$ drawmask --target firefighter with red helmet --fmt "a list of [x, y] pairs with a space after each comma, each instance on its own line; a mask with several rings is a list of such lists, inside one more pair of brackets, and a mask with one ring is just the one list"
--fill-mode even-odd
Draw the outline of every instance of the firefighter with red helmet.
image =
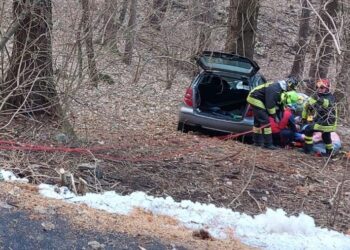
[[313, 138], [312, 140], [313, 133], [317, 131], [322, 132], [322, 139], [325, 144], [326, 148], [326, 155], [328, 156], [332, 154], [333, 148], [331, 137], [331, 132], [334, 132], [336, 130], [337, 120], [337, 112], [335, 99], [333, 95], [330, 91], [330, 81], [327, 79], [319, 79], [316, 83], [316, 94], [308, 99], [304, 107], [302, 114], [302, 119], [309, 123], [305, 130], [305, 137], [304, 152], [308, 154], [312, 153], [313, 143]]
[[278, 105], [281, 101], [281, 94], [286, 91], [295, 90], [295, 89], [299, 82], [295, 77], [290, 76], [286, 80], [282, 80], [274, 82], [269, 82], [258, 86], [251, 90], [247, 98], [247, 102], [252, 106], [254, 118], [253, 137], [254, 144], [257, 146], [263, 146], [268, 149], [277, 149], [273, 144], [272, 133], [269, 117], [272, 117], [272, 119], [277, 120], [276, 109]]

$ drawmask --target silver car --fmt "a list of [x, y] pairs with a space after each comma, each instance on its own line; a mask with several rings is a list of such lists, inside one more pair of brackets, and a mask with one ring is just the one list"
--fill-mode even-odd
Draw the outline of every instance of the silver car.
[[197, 59], [197, 63], [202, 70], [194, 79], [191, 84], [187, 89], [182, 103], [180, 108], [178, 124], [178, 130], [185, 132], [201, 128], [228, 133], [240, 133], [250, 131], [253, 126], [253, 116], [252, 111], [246, 100], [249, 91], [256, 86], [266, 82], [265, 78], [258, 73], [259, 67], [256, 62], [244, 57], [226, 53], [208, 51], [204, 51]]

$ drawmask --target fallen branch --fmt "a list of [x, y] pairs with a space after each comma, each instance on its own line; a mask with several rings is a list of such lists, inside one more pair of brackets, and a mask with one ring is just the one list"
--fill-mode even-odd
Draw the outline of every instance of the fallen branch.
[[254, 153], [252, 169], [251, 173], [247, 182], [241, 191], [229, 204], [229, 206], [233, 204], [245, 191], [249, 185], [251, 181], [252, 177], [254, 173], [256, 161], [256, 150], [255, 148]]
[[259, 166], [255, 166], [255, 167], [264, 171], [272, 173], [276, 173], [276, 171], [269, 169], [264, 168]]
[[254, 200], [258, 207], [260, 212], [263, 212], [258, 201], [257, 201], [253, 195], [250, 195], [252, 194], [248, 191], [250, 190], [248, 190], [246, 191], [249, 196]]
[[328, 201], [332, 208], [334, 206], [334, 202], [338, 195], [340, 186], [342, 185], [342, 182], [339, 182], [336, 188], [336, 190], [334, 194], [331, 199], [328, 200], [330, 201]]

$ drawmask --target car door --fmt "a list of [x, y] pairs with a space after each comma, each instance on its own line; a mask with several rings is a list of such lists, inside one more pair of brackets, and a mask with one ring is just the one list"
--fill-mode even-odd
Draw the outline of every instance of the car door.
[[232, 54], [219, 52], [208, 51], [204, 51], [196, 60], [197, 64], [205, 71], [217, 71], [226, 72], [239, 75], [240, 76], [252, 77], [258, 72], [260, 68], [256, 62], [247, 58]]

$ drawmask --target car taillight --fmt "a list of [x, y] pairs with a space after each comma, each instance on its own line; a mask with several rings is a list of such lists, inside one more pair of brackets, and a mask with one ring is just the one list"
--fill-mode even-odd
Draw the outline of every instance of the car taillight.
[[253, 117], [253, 110], [251, 106], [252, 105], [248, 105], [248, 107], [245, 117]]
[[191, 107], [193, 107], [193, 89], [190, 87], [188, 88], [187, 89], [183, 100], [185, 104]]

